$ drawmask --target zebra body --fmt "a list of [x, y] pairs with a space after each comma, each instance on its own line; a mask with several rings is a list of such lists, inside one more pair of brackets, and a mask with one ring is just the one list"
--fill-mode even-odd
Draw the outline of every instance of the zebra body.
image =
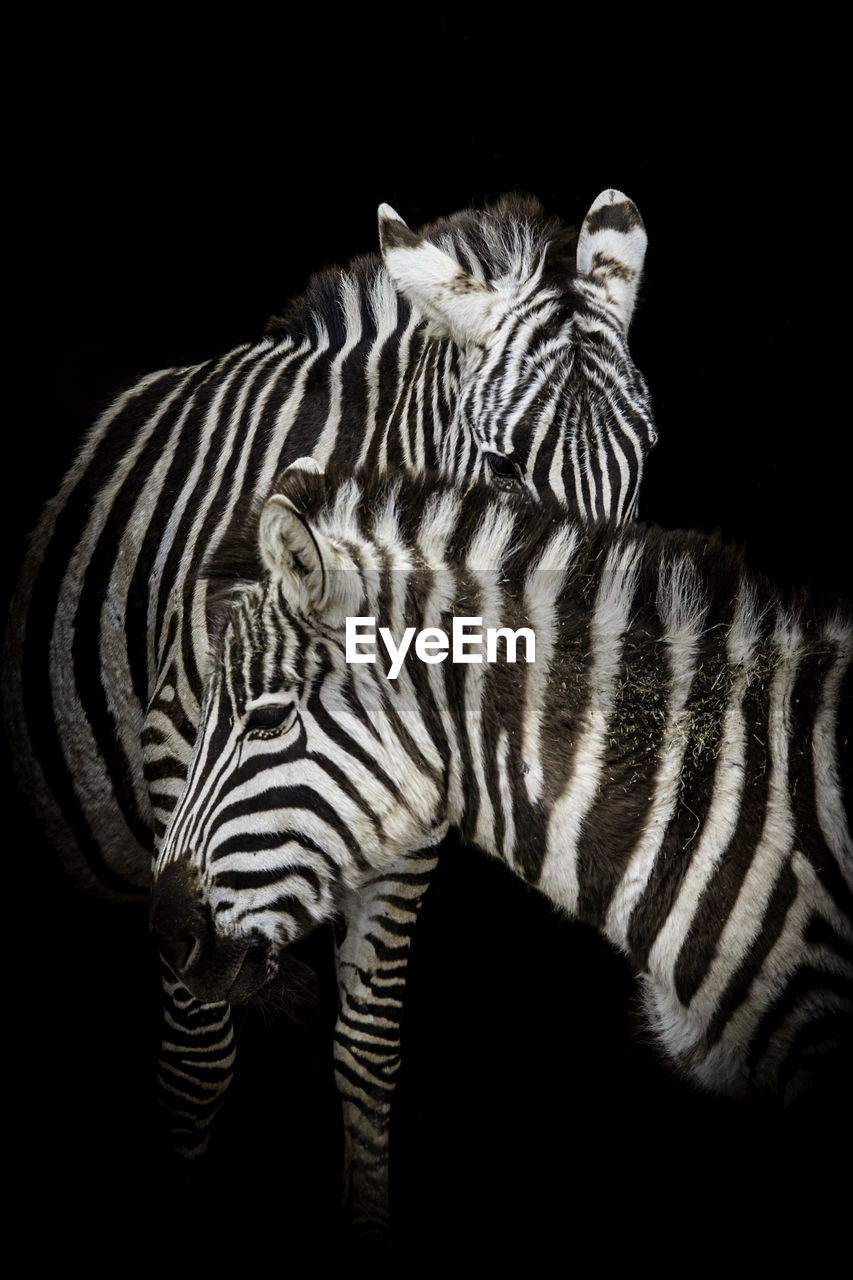
[[[655, 437], [646, 389], [629, 356], [626, 337], [645, 250], [645, 230], [632, 203], [610, 190], [595, 201], [577, 237], [543, 214], [536, 201], [507, 197], [485, 213], [462, 213], [415, 234], [385, 205], [379, 210], [382, 254], [315, 278], [305, 297], [269, 325], [264, 337], [199, 366], [155, 372], [121, 394], [100, 418], [35, 532], [13, 604], [6, 644], [6, 721], [20, 779], [72, 877], [87, 888], [121, 899], [149, 893], [153, 856], [184, 783], [198, 723], [208, 652], [203, 561], [242, 524], [253, 501], [266, 494], [278, 470], [299, 455], [391, 472], [431, 469], [536, 494], [547, 490], [585, 516], [627, 520], [634, 514], [644, 458]], [[384, 1161], [389, 1100], [396, 1072], [404, 963], [415, 914], [436, 858], [431, 849], [415, 877], [411, 862], [401, 869], [400, 923], [393, 956], [378, 945], [373, 897], [386, 903], [388, 877], [352, 902], [339, 963], [341, 1008], [336, 1035], [336, 1059], [345, 1113], [349, 1194], [364, 1217], [384, 1216]], [[233, 1038], [227, 1005], [202, 1006], [165, 970], [166, 1031], [161, 1060], [161, 1087], [181, 1146], [191, 1154], [204, 1147], [209, 1123], [232, 1072]]]
[[[534, 522], [514, 497], [437, 482], [325, 476], [296, 465], [284, 474], [260, 514], [257, 556], [212, 569], [225, 610], [184, 793], [174, 811], [156, 866], [153, 920], [184, 983], [207, 999], [249, 995], [274, 974], [280, 950], [412, 853], [431, 847], [449, 826], [494, 855], [570, 914], [595, 926], [630, 958], [641, 978], [647, 1017], [667, 1055], [695, 1082], [724, 1094], [775, 1094], [788, 1102], [813, 1083], [834, 1049], [849, 1050], [853, 1007], [853, 854], [849, 818], [852, 624], [843, 611], [822, 615], [805, 599], [785, 600], [728, 548], [696, 535], [598, 525], [588, 532], [547, 504]], [[395, 680], [381, 646], [371, 664], [346, 660], [345, 619], [370, 617], [398, 638], [409, 627], [448, 631], [459, 616], [496, 628], [534, 630], [534, 662], [424, 662], [411, 653]]]

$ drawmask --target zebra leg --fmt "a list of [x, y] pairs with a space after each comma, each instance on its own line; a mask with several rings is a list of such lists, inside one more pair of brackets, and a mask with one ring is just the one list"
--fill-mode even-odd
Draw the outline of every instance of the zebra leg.
[[203, 1154], [207, 1146], [211, 1124], [232, 1078], [235, 1053], [230, 1005], [225, 1003], [201, 1004], [174, 976], [165, 961], [161, 961], [161, 975], [164, 1000], [164, 1022], [157, 1076], [158, 1099], [166, 1120], [171, 1146], [175, 1153], [187, 1159], [193, 1159]]
[[342, 1104], [344, 1132], [344, 1173], [343, 1210], [348, 1221], [358, 1233], [384, 1235], [389, 1228], [388, 1172], [391, 1101], [400, 1066], [400, 1033], [407, 963], [418, 910], [437, 862], [437, 850], [430, 849], [408, 858], [396, 868], [368, 881], [358, 894], [351, 895], [344, 908], [345, 935], [337, 947], [339, 1006], [334, 1038], [335, 1077]]

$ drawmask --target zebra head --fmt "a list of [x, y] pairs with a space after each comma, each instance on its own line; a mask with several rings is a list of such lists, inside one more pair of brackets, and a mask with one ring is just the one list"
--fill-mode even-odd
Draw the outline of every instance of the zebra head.
[[598, 196], [583, 221], [575, 249], [558, 223], [543, 223], [538, 205], [524, 206], [511, 218], [481, 215], [473, 228], [462, 221], [430, 229], [429, 237], [413, 232], [389, 205], [379, 206], [380, 239], [385, 266], [399, 292], [430, 322], [433, 335], [450, 339], [461, 352], [461, 383], [453, 427], [442, 440], [444, 471], [458, 475], [468, 471], [457, 456], [474, 441], [480, 456], [474, 473], [507, 490], [524, 486], [535, 496], [549, 491], [588, 520], [601, 517], [622, 521], [634, 517], [645, 456], [656, 438], [648, 390], [630, 355], [627, 336], [642, 273], [647, 237], [637, 206], [620, 192], [609, 188]]
[[[229, 594], [215, 636], [198, 731], [184, 789], [172, 813], [155, 867], [151, 920], [165, 958], [190, 991], [205, 1002], [246, 1000], [275, 974], [280, 949], [335, 913], [344, 895], [359, 886], [376, 865], [442, 839], [447, 824], [443, 820], [445, 772], [425, 726], [414, 722], [407, 707], [405, 726], [383, 671], [346, 664], [344, 619], [377, 609], [381, 574], [363, 571], [369, 549], [341, 536], [353, 523], [360, 492], [355, 481], [336, 492], [337, 503], [324, 527], [305, 513], [318, 511], [326, 492], [326, 480], [311, 459], [302, 459], [285, 472], [261, 511], [256, 562], [260, 580], [235, 586], [229, 566]], [[389, 520], [393, 521], [394, 494], [388, 498]], [[401, 732], [409, 749], [400, 753]]]

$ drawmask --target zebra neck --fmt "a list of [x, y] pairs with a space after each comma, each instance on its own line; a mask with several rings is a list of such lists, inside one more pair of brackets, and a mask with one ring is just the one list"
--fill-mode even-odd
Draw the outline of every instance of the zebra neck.
[[[454, 461], [460, 441], [448, 438], [448, 429], [454, 418], [459, 382], [459, 352], [448, 339], [434, 338], [423, 325], [423, 317], [398, 295], [385, 269], [321, 277], [298, 310], [271, 328], [279, 341], [296, 344], [302, 351], [311, 390], [311, 420], [293, 424], [296, 434], [304, 437], [304, 448], [322, 466], [339, 461], [350, 466], [367, 466], [378, 473], [400, 469], [417, 472], [444, 467], [448, 459]], [[324, 422], [318, 437], [314, 420], [321, 405]], [[341, 426], [357, 423], [360, 441]], [[282, 462], [293, 455], [293, 444], [289, 440]], [[470, 450], [469, 432], [460, 433]]]

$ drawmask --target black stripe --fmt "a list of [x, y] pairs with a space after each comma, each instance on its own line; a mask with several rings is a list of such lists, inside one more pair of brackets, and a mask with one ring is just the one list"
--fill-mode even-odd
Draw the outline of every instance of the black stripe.
[[[808, 1012], [807, 1023], [812, 1024], [814, 1034], [823, 1034], [818, 1030], [824, 1015], [835, 1020], [840, 1011], [830, 1008], [820, 1011], [821, 993], [847, 1000], [853, 1007], [853, 980], [848, 976], [833, 972], [815, 963], [805, 962], [790, 978], [757, 1023], [750, 1042], [748, 1058], [753, 1074], [767, 1052], [773, 1037], [800, 1004], [816, 999], [813, 1006]], [[847, 1025], [849, 1035], [853, 1027], [853, 1014], [841, 1011], [842, 1025]], [[796, 1055], [791, 1051], [788, 1056], [793, 1060]], [[801, 1028], [797, 1035], [805, 1034], [805, 1029]]]
[[701, 841], [717, 778], [718, 758], [726, 711], [731, 697], [735, 673], [728, 661], [726, 651], [727, 626], [723, 627], [712, 606], [705, 618], [705, 632], [696, 656], [696, 668], [683, 712], [686, 722], [684, 754], [679, 777], [676, 807], [662, 840], [646, 886], [630, 917], [627, 939], [632, 961], [641, 968], [645, 967], [651, 947], [665, 921], [672, 911], [695, 852]]
[[760, 926], [746, 953], [729, 979], [717, 1002], [716, 1008], [707, 1028], [704, 1044], [709, 1048], [720, 1038], [731, 1016], [747, 997], [753, 982], [758, 975], [767, 956], [780, 935], [789, 909], [797, 895], [798, 883], [789, 858], [778, 876]]
[[300, 936], [316, 926], [318, 922], [312, 916], [300, 898], [293, 894], [281, 894], [275, 900], [254, 906], [242, 909], [241, 920], [250, 920], [253, 915], [270, 913], [281, 916], [286, 915], [293, 919], [297, 927], [297, 932], [296, 936]]
[[[605, 783], [582, 823], [577, 854], [578, 896], [577, 915], [583, 920], [602, 927], [609, 906], [646, 823], [654, 795], [656, 774], [666, 729], [671, 672], [660, 620], [652, 611], [635, 609], [624, 640], [615, 701], [608, 730], [602, 772]], [[639, 579], [635, 598], [639, 601], [654, 598], [652, 583], [643, 576]], [[590, 673], [580, 657], [577, 664], [584, 687], [589, 683]]]
[[[157, 607], [152, 640], [156, 651], [160, 651], [164, 617], [167, 606], [177, 593], [185, 599], [185, 632], [181, 638], [185, 672], [197, 697], [200, 691], [194, 682], [189, 640], [191, 619], [189, 615], [187, 592], [192, 592], [193, 575], [184, 580], [179, 575], [180, 564], [189, 544], [189, 535], [197, 515], [196, 495], [206, 498], [212, 477], [211, 468], [218, 468], [222, 444], [227, 435], [230, 410], [241, 387], [241, 378], [235, 378], [229, 388], [217, 415], [206, 448], [205, 463], [196, 482], [193, 494], [186, 501], [164, 562], [157, 588]], [[218, 395], [221, 385], [231, 374], [235, 366], [248, 355], [243, 348], [228, 354], [215, 370], [216, 374], [198, 388], [188, 428], [188, 446], [183, 460], [182, 479], [187, 479], [197, 458], [203, 429], [213, 401]], [[195, 544], [192, 565], [197, 574], [208, 548], [203, 536], [210, 531], [208, 518]], [[262, 350], [255, 353], [256, 359], [264, 356]]]
[[759, 651], [751, 665], [750, 680], [742, 700], [742, 711], [746, 728], [744, 782], [738, 818], [730, 841], [720, 855], [713, 872], [703, 890], [687, 937], [683, 945], [674, 969], [674, 981], [679, 1000], [686, 1006], [699, 988], [715, 956], [723, 929], [731, 913], [762, 833], [768, 797], [771, 762], [768, 741], [770, 669], [764, 646], [759, 646]]
[[598, 209], [587, 214], [584, 226], [587, 234], [595, 234], [603, 230], [613, 230], [626, 235], [636, 228], [643, 228], [642, 220], [633, 202], [625, 200], [601, 205]]
[[844, 960], [853, 968], [853, 942], [842, 937], [822, 915], [813, 914], [810, 919], [803, 933], [803, 940], [806, 945], [813, 947], [824, 947]]
[[837, 863], [822, 836], [817, 814], [814, 779], [813, 742], [815, 716], [823, 693], [824, 683], [835, 658], [833, 647], [821, 645], [804, 653], [800, 659], [789, 710], [789, 738], [788, 771], [790, 799], [795, 827], [795, 846], [817, 870], [823, 884], [829, 889], [839, 906], [850, 908], [853, 904]]
[[87, 526], [95, 495], [110, 482], [117, 462], [135, 438], [140, 422], [145, 422], [161, 401], [185, 376], [180, 372], [167, 371], [131, 398], [98, 445], [87, 468], [57, 514], [54, 529], [36, 575], [27, 616], [21, 662], [21, 695], [33, 751], [44, 773], [48, 785], [94, 877], [107, 890], [139, 897], [140, 889], [108, 864], [91, 833], [78, 795], [68, 771], [55, 724], [50, 690], [46, 677], [50, 664], [50, 648], [58, 591], [68, 563], [70, 551], [78, 545], [82, 532]]
[[[314, 787], [306, 785], [287, 785], [277, 789], [274, 793], [276, 802], [275, 807], [284, 810], [307, 810], [331, 827], [347, 845], [358, 868], [365, 871], [370, 869], [356, 847], [350, 830], [333, 805], [320, 795]], [[237, 799], [221, 807], [217, 815], [218, 824], [245, 818], [252, 818], [258, 811], [258, 796], [245, 799]], [[336, 865], [329, 859], [330, 868]], [[297, 841], [302, 839], [297, 835]]]
[[[304, 863], [290, 866], [250, 870], [227, 870], [213, 873], [215, 887], [242, 891], [258, 889], [282, 882], [288, 879], [296, 878], [306, 881], [313, 888], [316, 901], [321, 897], [322, 883], [316, 872]], [[263, 841], [257, 834], [246, 837], [237, 843], [233, 851], [247, 854], [256, 852], [260, 850], [267, 851], [280, 847], [280, 841]], [[219, 849], [218, 856], [226, 856]]]

